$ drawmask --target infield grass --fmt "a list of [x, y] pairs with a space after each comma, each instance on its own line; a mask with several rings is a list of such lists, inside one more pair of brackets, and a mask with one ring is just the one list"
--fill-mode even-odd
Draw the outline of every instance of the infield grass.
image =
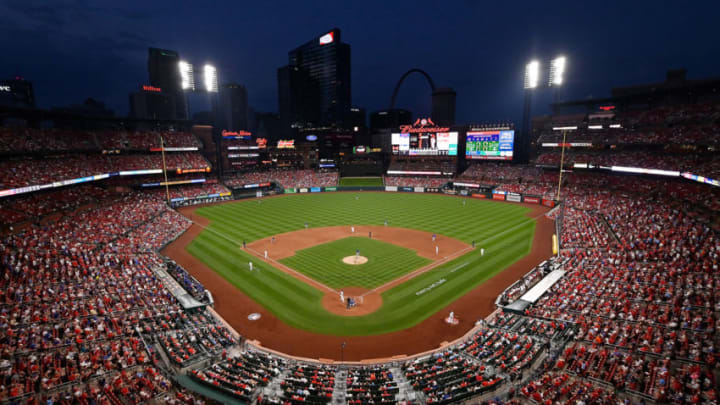
[[[359, 287], [370, 289], [379, 286], [432, 262], [431, 260], [419, 256], [412, 250], [365, 237], [349, 237], [298, 251], [294, 255], [281, 260], [280, 262], [330, 287], [337, 289], [345, 287]], [[356, 248], [360, 250], [360, 255], [367, 258], [369, 262], [359, 265], [352, 265], [346, 264], [341, 260], [347, 256], [354, 256]]]
[[353, 186], [358, 187], [365, 186], [363, 187], [374, 186], [384, 186], [383, 177], [345, 177], [340, 179], [339, 186]]
[[[260, 200], [251, 200], [200, 208], [194, 212], [211, 220], [211, 225], [186, 247], [188, 251], [288, 325], [321, 334], [355, 336], [388, 333], [414, 326], [476, 287], [530, 252], [535, 228], [535, 220], [526, 216], [530, 209], [519, 205], [476, 199], [427, 194], [380, 193], [326, 193], [290, 195]], [[386, 219], [390, 226], [416, 229], [448, 236], [470, 243], [475, 240], [478, 248], [382, 293], [383, 305], [379, 310], [365, 316], [345, 317], [327, 312], [322, 305], [322, 292], [266, 263], [254, 261], [260, 271], [248, 272], [247, 263], [254, 258], [240, 249], [243, 240], [249, 242], [276, 234], [303, 229], [305, 221], [312, 227], [343, 225], [382, 225]], [[480, 247], [485, 248], [485, 256], [480, 255]], [[333, 270], [325, 268], [330, 275]]]

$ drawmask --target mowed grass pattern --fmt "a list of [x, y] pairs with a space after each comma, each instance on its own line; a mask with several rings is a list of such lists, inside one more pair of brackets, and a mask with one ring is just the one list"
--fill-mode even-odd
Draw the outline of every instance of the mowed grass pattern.
[[374, 186], [384, 186], [383, 177], [346, 177], [340, 179], [339, 186], [354, 186], [358, 187], [365, 186], [363, 187]]
[[[535, 220], [526, 216], [530, 209], [515, 204], [431, 194], [397, 193], [326, 193], [290, 195], [260, 200], [251, 200], [200, 208], [193, 214], [205, 216], [213, 222], [187, 247], [188, 251], [288, 325], [317, 333], [346, 336], [357, 336], [387, 333], [408, 328], [422, 321], [529, 253], [535, 229]], [[475, 239], [478, 248], [461, 257], [439, 266], [383, 293], [383, 306], [376, 312], [360, 317], [345, 317], [328, 313], [322, 305], [322, 292], [264, 263], [259, 263], [240, 248], [243, 240], [249, 242], [276, 234], [303, 229], [305, 221], [312, 227], [343, 225], [382, 225], [386, 218], [391, 226], [409, 228], [446, 235], [470, 243]], [[246, 265], [252, 259], [259, 272], [249, 272]], [[426, 288], [441, 280], [445, 281], [431, 289]], [[480, 247], [485, 248], [485, 256], [480, 256]], [[233, 299], [227, 296], [216, 299]]]
[[[370, 289], [384, 284], [425, 265], [431, 263], [431, 260], [418, 256], [415, 251], [365, 237], [349, 237], [298, 251], [294, 255], [281, 260], [280, 262], [330, 287], [337, 289], [345, 287], [359, 287]], [[360, 255], [368, 258], [368, 262], [360, 265], [352, 265], [346, 264], [341, 260], [347, 256], [354, 256], [356, 248], [360, 250]]]

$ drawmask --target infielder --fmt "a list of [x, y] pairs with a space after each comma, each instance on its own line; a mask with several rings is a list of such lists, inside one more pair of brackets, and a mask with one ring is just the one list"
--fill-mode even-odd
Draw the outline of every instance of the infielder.
[[340, 300], [343, 304], [344, 302], [345, 304], [344, 293], [341, 289], [340, 294]]
[[355, 231], [355, 230], [354, 226], [351, 226], [351, 233], [354, 233]]
[[439, 246], [436, 245], [435, 248], [436, 255], [440, 254], [439, 253]]
[[250, 260], [249, 265], [249, 269], [252, 273], [253, 269], [253, 264]]
[[266, 249], [264, 252], [264, 257], [266, 261], [268, 258], [268, 253]]

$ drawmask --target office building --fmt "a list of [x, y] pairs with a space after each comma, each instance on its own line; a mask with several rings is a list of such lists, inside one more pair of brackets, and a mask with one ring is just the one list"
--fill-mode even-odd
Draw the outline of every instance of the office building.
[[229, 83], [221, 86], [219, 90], [219, 124], [222, 129], [231, 131], [246, 130], [250, 128], [248, 112], [248, 97], [247, 90], [244, 86], [234, 83]]
[[174, 101], [175, 114], [173, 119], [188, 119], [188, 109], [186, 97], [181, 86], [181, 80], [179, 64], [180, 60], [180, 56], [176, 51], [154, 48], [148, 48], [148, 69], [150, 86], [154, 88], [160, 89], [160, 92], [170, 95]]
[[296, 128], [319, 127], [348, 127], [347, 117], [351, 107], [351, 82], [350, 45], [342, 43], [340, 30], [336, 28], [314, 38], [288, 53], [289, 63], [278, 70], [279, 105], [282, 126]]

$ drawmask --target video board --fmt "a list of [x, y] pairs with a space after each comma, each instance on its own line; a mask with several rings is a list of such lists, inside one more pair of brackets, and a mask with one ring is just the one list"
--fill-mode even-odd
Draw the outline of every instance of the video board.
[[457, 156], [458, 132], [414, 132], [410, 133], [391, 133], [391, 144], [393, 154], [416, 155], [421, 156], [426, 155], [438, 155]]
[[466, 135], [466, 158], [471, 159], [504, 160], [512, 160], [513, 156], [514, 140], [514, 130], [486, 130], [482, 131], [469, 131]]

